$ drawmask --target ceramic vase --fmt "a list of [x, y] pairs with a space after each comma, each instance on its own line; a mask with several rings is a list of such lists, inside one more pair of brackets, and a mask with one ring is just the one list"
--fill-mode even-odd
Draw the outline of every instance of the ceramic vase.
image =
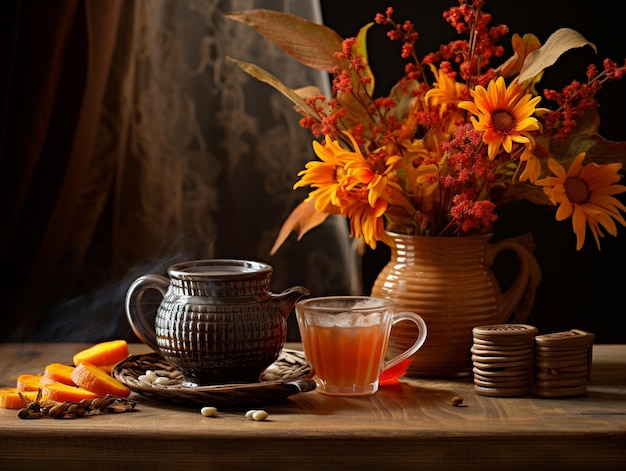
[[[491, 235], [456, 237], [436, 237], [414, 236], [389, 233], [394, 243], [390, 260], [377, 277], [371, 292], [372, 296], [387, 298], [394, 302], [398, 311], [406, 310], [415, 312], [422, 316], [428, 326], [428, 336], [424, 345], [415, 355], [407, 371], [406, 376], [449, 377], [469, 374], [471, 370], [472, 329], [476, 326], [509, 323], [524, 323], [528, 317], [541, 276], [538, 264], [532, 253], [532, 245], [511, 239], [490, 243]], [[510, 249], [516, 256], [518, 272], [511, 285], [503, 291], [492, 269], [495, 258], [499, 253]], [[408, 323], [398, 323], [392, 330], [387, 353], [393, 355], [402, 350], [415, 338], [414, 327]]]

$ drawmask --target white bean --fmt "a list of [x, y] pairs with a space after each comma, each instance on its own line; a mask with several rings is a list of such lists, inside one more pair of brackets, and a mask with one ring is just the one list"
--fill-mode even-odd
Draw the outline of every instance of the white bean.
[[262, 410], [256, 410], [258, 411], [254, 411], [252, 415], [253, 420], [257, 421], [261, 421], [266, 420], [269, 416], [269, 415], [266, 411]]
[[161, 376], [158, 377], [153, 380], [153, 384], [158, 385], [167, 385], [171, 384], [171, 380], [169, 378]]
[[202, 407], [201, 410], [201, 414], [206, 417], [209, 417], [214, 415], [217, 411], [218, 410], [214, 407], [210, 407], [206, 406], [208, 407]]
[[253, 415], [255, 412], [259, 412], [256, 410], [250, 410], [246, 412], [245, 417], [245, 418], [253, 420]]
[[153, 370], [146, 370], [145, 374], [150, 382], [154, 382], [158, 376]]

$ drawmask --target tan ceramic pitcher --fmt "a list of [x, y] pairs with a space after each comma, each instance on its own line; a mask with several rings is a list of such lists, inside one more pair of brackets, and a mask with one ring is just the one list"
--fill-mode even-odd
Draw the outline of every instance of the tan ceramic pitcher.
[[[168, 270], [169, 278], [154, 273], [141, 276], [129, 287], [126, 298], [126, 312], [128, 321], [137, 336], [183, 373], [186, 386], [257, 382], [260, 373], [277, 359], [286, 340], [287, 330], [287, 319], [296, 301], [301, 297], [309, 294], [308, 290], [300, 286], [290, 288], [279, 294], [271, 293], [269, 289], [273, 268], [269, 265], [253, 261], [212, 259], [189, 261], [172, 265]], [[148, 314], [145, 300], [152, 289], [162, 297], [153, 322]]]
[[[538, 264], [530, 249], [518, 240], [508, 239], [490, 244], [491, 235], [456, 237], [423, 237], [389, 233], [396, 245], [392, 249], [391, 259], [378, 276], [371, 291], [372, 296], [388, 298], [393, 301], [397, 309], [415, 312], [423, 318], [428, 328], [428, 337], [422, 348], [415, 354], [407, 372], [408, 376], [452, 376], [469, 373], [471, 368], [472, 329], [477, 326], [510, 322], [523, 323], [529, 315], [541, 274]], [[504, 250], [513, 251], [519, 263], [519, 271], [511, 286], [503, 294], [491, 267], [496, 256]], [[415, 339], [414, 327], [409, 322], [395, 325], [391, 334], [388, 351], [391, 356], [406, 349]]]

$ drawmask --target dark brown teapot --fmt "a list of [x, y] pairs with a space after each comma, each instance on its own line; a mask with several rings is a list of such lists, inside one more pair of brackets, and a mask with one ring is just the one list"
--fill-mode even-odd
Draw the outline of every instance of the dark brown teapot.
[[[297, 300], [310, 293], [306, 288], [298, 286], [287, 289], [278, 295], [269, 291], [273, 267], [259, 262], [239, 260], [213, 259], [189, 261], [175, 264], [168, 268], [169, 279], [158, 274], [148, 274], [140, 277], [129, 287], [126, 297], [126, 311], [128, 322], [139, 339], [159, 353], [185, 376], [184, 386], [257, 382], [260, 373], [277, 359], [286, 340], [288, 316]], [[162, 297], [153, 324], [144, 311], [147, 290], [156, 290]]]

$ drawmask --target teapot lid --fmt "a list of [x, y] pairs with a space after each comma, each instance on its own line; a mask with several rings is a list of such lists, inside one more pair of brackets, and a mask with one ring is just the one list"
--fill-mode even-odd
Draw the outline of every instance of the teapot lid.
[[193, 260], [177, 263], [169, 267], [168, 272], [171, 277], [182, 279], [187, 279], [199, 276], [203, 278], [221, 278], [240, 277], [247, 274], [253, 274], [256, 276], [263, 273], [272, 273], [273, 267], [263, 262], [233, 259], [207, 259], [205, 260]]

